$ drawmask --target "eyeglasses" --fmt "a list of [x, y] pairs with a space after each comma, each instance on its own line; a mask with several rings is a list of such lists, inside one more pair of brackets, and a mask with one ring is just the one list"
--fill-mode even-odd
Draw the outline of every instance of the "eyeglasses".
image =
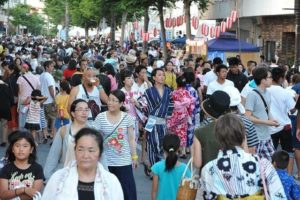
[[83, 113], [81, 112], [89, 112], [91, 110], [87, 109], [75, 109], [75, 111]]

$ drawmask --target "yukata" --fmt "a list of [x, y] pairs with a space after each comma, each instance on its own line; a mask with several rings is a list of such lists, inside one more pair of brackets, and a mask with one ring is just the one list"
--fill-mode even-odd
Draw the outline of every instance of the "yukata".
[[283, 200], [287, 199], [283, 186], [277, 173], [274, 167], [267, 159], [263, 158], [260, 161], [257, 155], [246, 153], [241, 147], [235, 147], [230, 150], [219, 151], [217, 158], [207, 163], [202, 169], [200, 183], [201, 183], [200, 192], [202, 195], [204, 200], [215, 200], [220, 195], [230, 199], [243, 198], [256, 193], [260, 192], [263, 187], [262, 181], [262, 177], [265, 179], [266, 185], [271, 200]]
[[176, 90], [172, 92], [172, 96], [174, 103], [174, 109], [171, 118], [168, 119], [167, 122], [168, 129], [173, 133], [179, 136], [179, 137], [181, 141], [180, 146], [182, 147], [186, 147], [187, 143], [187, 135], [188, 123], [191, 123], [191, 116], [195, 107], [195, 98], [191, 96], [189, 92], [183, 87], [181, 87]]
[[[154, 116], [156, 120], [151, 132], [147, 131], [147, 137], [146, 135], [147, 142], [146, 149], [149, 159], [151, 166], [155, 163], [161, 160], [161, 155], [163, 151], [162, 148], [162, 142], [163, 138], [166, 133], [166, 118], [171, 116], [173, 111], [174, 105], [172, 97], [171, 88], [165, 87], [161, 98], [158, 91], [155, 87], [151, 87], [144, 92], [143, 99], [144, 105], [142, 102], [144, 112], [148, 118], [149, 122], [149, 117]], [[146, 126], [147, 128], [147, 123]]]
[[298, 185], [297, 184], [293, 177], [288, 174], [286, 170], [278, 169], [277, 168], [277, 173], [280, 178], [281, 181], [283, 185], [285, 192], [286, 195], [288, 200], [295, 200], [300, 199], [300, 186]]
[[[191, 84], [186, 84], [186, 90], [189, 91], [190, 95], [195, 98], [195, 106], [191, 116], [191, 122], [193, 123], [188, 124], [187, 137], [187, 143], [186, 147], [190, 147], [191, 146], [193, 142], [194, 132], [196, 124], [196, 115], [200, 113], [200, 99], [197, 90], [195, 90]], [[198, 120], [200, 124], [200, 115]]]
[[129, 100], [133, 97], [136, 100], [138, 97], [138, 92], [131, 89], [130, 93], [129, 91], [128, 91], [123, 87], [121, 90], [124, 92], [125, 96], [125, 100], [124, 105], [126, 109], [128, 114], [133, 118], [134, 122], [134, 130], [135, 140], [137, 141], [139, 133], [139, 121], [137, 119], [137, 114], [135, 106], [136, 105]]

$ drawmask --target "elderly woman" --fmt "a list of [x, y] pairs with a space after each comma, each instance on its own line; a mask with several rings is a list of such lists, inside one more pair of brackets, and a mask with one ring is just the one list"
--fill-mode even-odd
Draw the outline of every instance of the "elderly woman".
[[262, 195], [261, 189], [264, 182], [266, 183], [266, 187], [270, 197], [270, 199], [286, 199], [283, 187], [275, 169], [269, 161], [263, 158], [260, 160], [257, 155], [246, 153], [244, 147], [246, 143], [245, 134], [245, 129], [242, 121], [234, 114], [226, 114], [217, 119], [215, 130], [215, 135], [217, 140], [220, 145], [221, 149], [216, 159], [207, 163], [202, 170], [201, 175], [201, 191], [204, 199], [232, 199], [258, 196]]
[[43, 200], [63, 200], [67, 199], [78, 200], [124, 200], [121, 186], [116, 176], [105, 170], [103, 166], [98, 161], [103, 151], [103, 138], [99, 132], [90, 128], [83, 128], [75, 135], [75, 151], [76, 161], [71, 162], [68, 166], [54, 173], [47, 184], [42, 197]]

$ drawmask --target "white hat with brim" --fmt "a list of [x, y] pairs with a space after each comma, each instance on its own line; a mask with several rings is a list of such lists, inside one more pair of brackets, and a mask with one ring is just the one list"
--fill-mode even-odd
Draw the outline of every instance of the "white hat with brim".
[[132, 64], [136, 62], [137, 58], [137, 57], [130, 54], [125, 57], [125, 62], [129, 64]]

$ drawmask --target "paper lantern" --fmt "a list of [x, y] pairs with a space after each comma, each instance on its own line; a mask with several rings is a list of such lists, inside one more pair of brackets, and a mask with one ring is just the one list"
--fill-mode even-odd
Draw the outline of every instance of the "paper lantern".
[[211, 38], [214, 38], [215, 36], [215, 27], [211, 26], [213, 27], [210, 27], [209, 33]]
[[220, 34], [221, 30], [220, 32], [221, 27], [220, 26], [216, 26], [215, 29], [215, 36], [217, 39], [220, 35]]
[[226, 28], [229, 29], [232, 27], [232, 21], [231, 17], [227, 17], [226, 24]]
[[165, 27], [168, 28], [168, 18], [166, 18], [165, 21]]
[[157, 28], [155, 27], [153, 31], [153, 34], [155, 38], [157, 35]]
[[184, 15], [181, 15], [180, 18], [181, 25], [183, 25], [184, 21]]
[[222, 33], [226, 31], [226, 22], [222, 21], [221, 24], [221, 28], [220, 28]]
[[202, 34], [206, 36], [207, 36], [209, 32], [209, 28], [208, 25], [204, 24], [202, 24], [201, 31]]
[[146, 42], [149, 41], [149, 33], [145, 32], [147, 33], [143, 33], [142, 37], [144, 42], [145, 40]]
[[197, 30], [199, 27], [199, 18], [197, 17], [195, 17], [195, 21], [194, 28]]
[[237, 18], [237, 11], [233, 10], [231, 13], [231, 16], [232, 22], [235, 22]]
[[133, 27], [136, 31], [138, 28], [138, 21], [135, 21], [133, 24]]
[[170, 27], [176, 27], [176, 18], [174, 16], [172, 19], [172, 26]]

